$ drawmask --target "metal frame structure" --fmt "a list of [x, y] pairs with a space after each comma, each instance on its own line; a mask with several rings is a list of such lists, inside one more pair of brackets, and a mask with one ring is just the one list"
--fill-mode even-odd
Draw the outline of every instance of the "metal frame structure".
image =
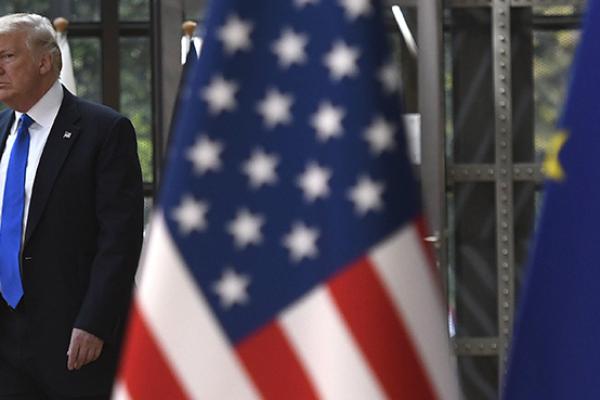
[[495, 132], [496, 140], [496, 166], [497, 242], [499, 244], [497, 252], [498, 287], [499, 349], [499, 374], [503, 375], [505, 370], [514, 314], [514, 278], [515, 270], [514, 266], [513, 195], [512, 160], [512, 117], [511, 82], [511, 60], [510, 5], [507, 0], [494, 0], [492, 14], [492, 27], [494, 63], [493, 67], [495, 78], [494, 87], [496, 128]]
[[[453, 342], [457, 356], [497, 356], [500, 390], [506, 366], [515, 310], [514, 208], [513, 187], [514, 182], [529, 182], [540, 184], [542, 180], [540, 164], [534, 163], [513, 163], [511, 39], [510, 23], [512, 10], [516, 7], [571, 5], [582, 7], [584, 0], [446, 0], [445, 8], [486, 7], [491, 8], [493, 67], [494, 82], [495, 160], [494, 164], [451, 164], [445, 158], [445, 118], [441, 104], [445, 97], [441, 81], [443, 73], [443, 46], [441, 42], [444, 26], [443, 8], [440, 0], [403, 1], [390, 0], [391, 3], [406, 7], [418, 7], [419, 83], [419, 111], [422, 116], [422, 156], [421, 174], [425, 204], [430, 227], [430, 233], [434, 238], [442, 272], [446, 270], [448, 242], [445, 193], [458, 183], [469, 182], [495, 182], [497, 252], [496, 256], [498, 311], [498, 337], [456, 337]], [[578, 26], [578, 17], [566, 18], [567, 27]], [[549, 26], [555, 24], [554, 20], [544, 20], [533, 23]]]
[[[504, 1], [499, 3], [504, 4], [509, 7], [524, 7], [545, 6], [543, 7], [551, 6], [574, 5], [584, 5], [586, 0], [509, 0]], [[461, 7], [492, 7], [496, 8], [499, 6], [495, 0], [446, 0], [446, 7], [454, 8]], [[404, 2], [391, 0], [392, 2], [404, 4]]]
[[[513, 187], [516, 182], [542, 183], [541, 165], [534, 163], [513, 163], [512, 67], [511, 16], [516, 8], [524, 7], [568, 5], [583, 6], [583, 0], [387, 0], [389, 6], [397, 5], [414, 9], [417, 13], [418, 73], [418, 106], [421, 117], [422, 160], [420, 170], [425, 208], [429, 225], [430, 240], [434, 242], [440, 271], [446, 272], [448, 263], [448, 227], [446, 195], [459, 184], [470, 182], [487, 182], [495, 184], [496, 255], [498, 335], [486, 337], [457, 337], [452, 340], [456, 356], [498, 356], [498, 381], [501, 388], [505, 370], [515, 311], [515, 232]], [[495, 159], [493, 163], [477, 164], [452, 163], [446, 160], [445, 143], [444, 41], [444, 10], [470, 7], [491, 9], [493, 83]], [[190, 17], [198, 10], [197, 3], [191, 12], [187, 0], [155, 0], [153, 24], [159, 39], [155, 43], [155, 73], [157, 77], [155, 99], [159, 104], [156, 122], [162, 133], [157, 136], [162, 160], [168, 127], [181, 71], [177, 46], [170, 45], [178, 41], [181, 34], [180, 27], [184, 17]], [[551, 18], [532, 21], [536, 25], [550, 28], [556, 24], [573, 28], [578, 25], [578, 16], [558, 21]]]

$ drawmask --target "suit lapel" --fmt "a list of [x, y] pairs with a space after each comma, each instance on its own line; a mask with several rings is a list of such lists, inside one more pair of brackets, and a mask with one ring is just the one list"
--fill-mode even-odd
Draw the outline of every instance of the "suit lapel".
[[0, 156], [3, 154], [6, 143], [7, 138], [11, 127], [14, 120], [14, 112], [7, 110], [0, 114]]
[[75, 97], [71, 95], [68, 91], [64, 90], [64, 97], [63, 102], [54, 123], [43, 151], [37, 170], [32, 192], [25, 235], [25, 244], [29, 240], [42, 215], [52, 188], [61, 168], [78, 136], [81, 128], [76, 124], [80, 117]]

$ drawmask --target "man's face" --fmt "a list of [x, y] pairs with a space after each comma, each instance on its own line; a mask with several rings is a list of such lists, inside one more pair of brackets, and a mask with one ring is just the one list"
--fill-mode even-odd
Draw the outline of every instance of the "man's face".
[[39, 91], [40, 79], [40, 66], [38, 58], [33, 56], [31, 50], [27, 47], [26, 40], [26, 35], [23, 31], [14, 33], [0, 34], [0, 101], [12, 108], [22, 112], [27, 111], [35, 103], [37, 95]]

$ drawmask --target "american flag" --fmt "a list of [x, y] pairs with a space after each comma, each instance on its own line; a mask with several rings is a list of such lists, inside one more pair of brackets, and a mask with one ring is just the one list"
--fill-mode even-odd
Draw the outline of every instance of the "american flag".
[[159, 202], [154, 216], [143, 260], [143, 275], [134, 300], [124, 358], [115, 391], [115, 398], [148, 399], [294, 399], [459, 398], [447, 337], [443, 300], [419, 236], [420, 204], [408, 160], [400, 115], [398, 74], [387, 44], [381, 4], [373, 0], [217, 0], [210, 5], [202, 54], [184, 93]]

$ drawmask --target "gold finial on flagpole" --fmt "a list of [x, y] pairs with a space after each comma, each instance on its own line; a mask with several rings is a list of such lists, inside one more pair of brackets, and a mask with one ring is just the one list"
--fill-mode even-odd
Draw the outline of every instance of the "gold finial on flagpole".
[[193, 21], [190, 20], [186, 21], [182, 24], [182, 29], [186, 36], [191, 37], [192, 37], [196, 29], [197, 25], [197, 23]]
[[57, 32], [62, 33], [66, 32], [67, 29], [69, 25], [69, 21], [65, 18], [63, 17], [58, 17], [53, 20], [53, 24]]

